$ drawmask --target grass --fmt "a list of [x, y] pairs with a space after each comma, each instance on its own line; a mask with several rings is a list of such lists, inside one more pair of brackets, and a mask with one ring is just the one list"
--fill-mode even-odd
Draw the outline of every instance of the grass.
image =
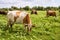
[[13, 32], [9, 32], [9, 30], [5, 31], [4, 30], [5, 26], [6, 28], [7, 21], [7, 17], [4, 15], [0, 15], [0, 40], [60, 40], [60, 17], [58, 12], [56, 12], [57, 16], [58, 17], [51, 17], [53, 16], [47, 17], [46, 16], [46, 12], [44, 11], [38, 11], [38, 15], [33, 15], [35, 14], [31, 15], [30, 16], [33, 24], [37, 25], [36, 26], [35, 28], [32, 28], [32, 30], [30, 34], [28, 35], [24, 30], [24, 28], [22, 24], [14, 24], [13, 28]]

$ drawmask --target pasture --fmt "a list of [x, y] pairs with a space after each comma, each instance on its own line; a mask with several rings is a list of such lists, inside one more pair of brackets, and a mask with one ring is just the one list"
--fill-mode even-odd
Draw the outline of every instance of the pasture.
[[[0, 40], [60, 40], [60, 16], [58, 12], [59, 11], [56, 11], [57, 17], [51, 17], [53, 16], [47, 17], [46, 16], [46, 12], [44, 11], [38, 11], [38, 15], [33, 15], [35, 14], [30, 15], [32, 22], [32, 23], [36, 25], [36, 27], [32, 28], [32, 30], [30, 34], [27, 34], [25, 30], [24, 32], [24, 28], [22, 24], [14, 24], [13, 27], [13, 31], [7, 30], [8, 31], [4, 31], [5, 28], [7, 23], [7, 19], [6, 15], [1, 15], [0, 13]], [[28, 11], [29, 13], [31, 12], [29, 11]], [[9, 33], [9, 31], [10, 31], [10, 32]]]

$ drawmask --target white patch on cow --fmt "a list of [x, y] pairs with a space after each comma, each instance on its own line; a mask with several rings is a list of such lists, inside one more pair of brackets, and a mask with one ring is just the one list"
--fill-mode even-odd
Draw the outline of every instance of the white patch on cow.
[[24, 11], [23, 10], [20, 14], [19, 18], [17, 18], [16, 23], [23, 23], [23, 19], [26, 17], [27, 13]]
[[[14, 18], [15, 12], [11, 11], [9, 11], [7, 15], [8, 20], [10, 20], [14, 22]], [[14, 15], [13, 16], [13, 14], [14, 14]]]

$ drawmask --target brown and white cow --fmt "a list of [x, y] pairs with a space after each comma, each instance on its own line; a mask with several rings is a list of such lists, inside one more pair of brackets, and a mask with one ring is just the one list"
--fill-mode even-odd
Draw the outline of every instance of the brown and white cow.
[[50, 16], [56, 16], [56, 12], [52, 10], [47, 10], [47, 14], [45, 15]]
[[14, 23], [22, 23], [24, 25], [25, 29], [28, 29], [26, 30], [30, 32], [33, 26], [34, 27], [34, 25], [32, 25], [32, 23], [30, 17], [30, 16], [27, 12], [23, 11], [9, 11], [7, 14], [8, 21], [7, 26], [8, 27], [9, 25], [11, 28]]

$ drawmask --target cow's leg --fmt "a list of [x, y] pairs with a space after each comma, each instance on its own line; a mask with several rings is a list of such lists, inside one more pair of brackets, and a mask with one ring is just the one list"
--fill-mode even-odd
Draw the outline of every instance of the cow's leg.
[[26, 32], [30, 32], [31, 30], [31, 25], [27, 24], [24, 25], [25, 28], [24, 29], [28, 31]]
[[14, 23], [10, 24], [10, 28], [12, 28], [13, 24]]
[[27, 30], [25, 23], [24, 25], [23, 23], [24, 27], [24, 31]]
[[31, 31], [30, 27], [27, 27], [27, 32], [30, 32]]
[[28, 32], [31, 32], [32, 27], [31, 24], [28, 24], [27, 29]]
[[6, 29], [11, 28], [12, 30], [12, 25], [15, 23], [13, 21], [9, 20], [7, 24], [7, 25]]
[[27, 26], [29, 25], [25, 24], [24, 25], [24, 30], [27, 30]]
[[10, 32], [14, 29], [12, 29], [13, 24], [10, 24], [10, 28], [9, 30]]
[[9, 32], [12, 32], [13, 30], [12, 25], [13, 27], [14, 23], [12, 20], [9, 24], [10, 25], [9, 30]]

